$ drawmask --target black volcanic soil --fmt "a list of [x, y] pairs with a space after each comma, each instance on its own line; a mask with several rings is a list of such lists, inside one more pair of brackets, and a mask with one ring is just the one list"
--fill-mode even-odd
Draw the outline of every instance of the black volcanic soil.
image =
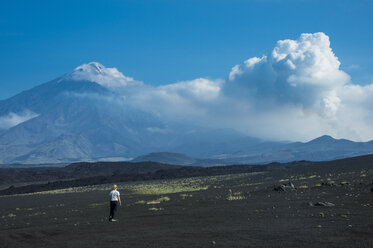
[[73, 163], [64, 167], [59, 168], [57, 167], [49, 167], [13, 168], [0, 168], [0, 184], [21, 183], [28, 182], [45, 181], [52, 180], [50, 181], [85, 178], [93, 177], [124, 174], [138, 175], [156, 172], [159, 170], [170, 170], [180, 168], [181, 166], [170, 165], [151, 162], [97, 162], [95, 163], [82, 162], [78, 163]]
[[[5, 196], [0, 197], [0, 247], [163, 247], [373, 247], [373, 184], [373, 165], [369, 156], [330, 163], [319, 163], [311, 165], [251, 174], [240, 174], [184, 179], [192, 184], [199, 180], [208, 188], [190, 192], [164, 193], [160, 195], [145, 195], [128, 190], [130, 184], [140, 185], [144, 182], [120, 183], [119, 189], [125, 202], [118, 212], [119, 221], [111, 223], [107, 221], [108, 210], [108, 189], [101, 186], [81, 189], [74, 193], [21, 195]], [[167, 196], [171, 200], [155, 204], [140, 204], [139, 201], [149, 202], [162, 196]], [[289, 178], [296, 188], [276, 191], [275, 187], [288, 182]], [[155, 188], [163, 183], [167, 185], [176, 183], [172, 180], [154, 181]], [[330, 202], [335, 205], [330, 207], [313, 206], [317, 202]], [[146, 181], [151, 185], [153, 181]]]
[[182, 166], [163, 164], [152, 162], [120, 162], [74, 163], [62, 168], [47, 168], [43, 167], [39, 168], [0, 168], [0, 195], [8, 195], [46, 191], [50, 190], [101, 184], [110, 183], [138, 181], [179, 178], [220, 175], [243, 173], [284, 169], [296, 166], [300, 166], [312, 164], [312, 162], [304, 161], [282, 164], [278, 163], [274, 163], [266, 165], [242, 165], [220, 166], [205, 167], [191, 166]]

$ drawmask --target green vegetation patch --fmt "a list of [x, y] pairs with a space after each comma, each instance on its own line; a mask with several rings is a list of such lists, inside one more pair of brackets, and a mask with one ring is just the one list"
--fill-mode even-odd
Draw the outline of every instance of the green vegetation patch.
[[192, 194], [187, 194], [183, 193], [185, 194], [180, 194], [180, 197], [183, 199], [189, 198], [193, 196]]
[[301, 189], [307, 189], [309, 187], [306, 185], [302, 185], [297, 188]]
[[201, 181], [195, 180], [195, 178], [187, 178], [189, 179], [169, 180], [160, 181], [156, 182], [146, 183], [135, 185], [129, 188], [132, 194], [149, 195], [158, 195], [185, 192], [199, 191], [208, 189], [208, 186], [204, 185]]
[[165, 209], [163, 208], [159, 208], [151, 207], [153, 208], [149, 208], [148, 210], [153, 211], [161, 211]]
[[101, 202], [97, 203], [92, 203], [87, 206], [91, 207], [95, 207], [99, 206], [108, 205], [108, 202]]
[[160, 204], [162, 202], [170, 201], [170, 198], [166, 196], [164, 197], [158, 198], [158, 199], [147, 202], [146, 204]]
[[16, 217], [16, 215], [12, 213], [7, 214], [9, 215], [2, 216], [2, 219], [8, 218], [12, 218]]
[[246, 195], [245, 197], [242, 192], [232, 192], [231, 188], [229, 191], [229, 193], [226, 199], [230, 201], [237, 200], [242, 200], [246, 199]]

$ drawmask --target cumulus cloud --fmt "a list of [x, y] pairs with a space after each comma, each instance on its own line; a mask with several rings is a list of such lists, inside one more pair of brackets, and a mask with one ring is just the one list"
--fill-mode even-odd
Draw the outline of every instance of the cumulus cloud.
[[323, 33], [317, 33], [313, 34], [302, 34], [298, 40], [282, 40], [277, 42], [277, 44], [270, 54], [259, 58], [254, 57], [247, 60], [242, 64], [234, 66], [229, 76], [229, 80], [227, 86], [228, 91], [234, 91], [234, 95], [240, 93], [241, 97], [254, 98], [262, 98], [279, 103], [287, 103], [300, 105], [306, 108], [318, 106], [322, 108], [321, 111], [325, 111], [332, 110], [330, 103], [336, 100], [334, 89], [344, 85], [350, 81], [350, 77], [346, 73], [339, 69], [340, 63], [330, 47], [330, 42], [328, 37]]
[[0, 117], [0, 129], [8, 129], [26, 121], [27, 121], [38, 116], [38, 114], [34, 113], [33, 112], [28, 110], [24, 110], [23, 112], [17, 113], [11, 112], [5, 115], [1, 116]]
[[278, 41], [272, 52], [260, 58], [255, 57], [247, 60], [243, 63], [232, 68], [227, 82], [225, 86], [225, 91], [228, 96], [243, 99], [250, 106], [250, 110], [239, 113], [251, 119], [246, 121], [247, 131], [251, 129], [265, 137], [269, 138], [305, 140], [314, 138], [320, 135], [328, 134], [341, 138], [347, 138], [357, 140], [366, 140], [373, 139], [373, 134], [368, 121], [373, 114], [368, 107], [373, 96], [370, 90], [372, 86], [362, 86], [352, 83], [349, 75], [340, 69], [340, 62], [331, 49], [329, 37], [323, 33], [316, 33], [312, 34], [303, 34], [296, 40], [282, 40]]

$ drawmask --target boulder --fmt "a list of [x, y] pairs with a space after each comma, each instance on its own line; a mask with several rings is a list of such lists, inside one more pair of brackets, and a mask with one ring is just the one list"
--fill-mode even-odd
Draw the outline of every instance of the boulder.
[[332, 207], [336, 205], [330, 202], [316, 202], [313, 206], [328, 207]]
[[277, 191], [284, 191], [288, 189], [295, 189], [295, 187], [293, 183], [289, 181], [288, 183], [280, 185], [281, 186], [274, 186], [274, 190]]

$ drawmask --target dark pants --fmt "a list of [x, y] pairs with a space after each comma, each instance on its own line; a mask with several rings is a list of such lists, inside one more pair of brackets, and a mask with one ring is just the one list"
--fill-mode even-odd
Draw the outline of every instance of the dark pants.
[[110, 201], [110, 213], [109, 220], [114, 219], [114, 216], [117, 209], [118, 201]]

